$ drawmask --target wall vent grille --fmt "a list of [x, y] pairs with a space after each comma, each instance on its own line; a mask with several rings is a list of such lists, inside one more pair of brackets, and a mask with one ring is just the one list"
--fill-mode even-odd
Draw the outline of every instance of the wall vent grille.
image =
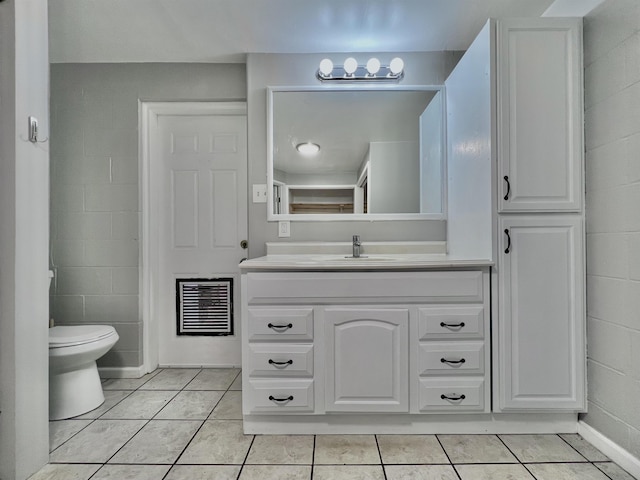
[[224, 335], [233, 335], [233, 278], [215, 278], [213, 279], [176, 279], [177, 331], [178, 335], [215, 336]]

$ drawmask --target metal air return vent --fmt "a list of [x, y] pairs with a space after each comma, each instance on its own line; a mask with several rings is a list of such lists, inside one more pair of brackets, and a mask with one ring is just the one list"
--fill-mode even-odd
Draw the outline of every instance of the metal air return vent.
[[204, 336], [233, 335], [233, 278], [216, 278], [214, 279], [176, 279], [177, 331], [177, 335], [195, 335]]

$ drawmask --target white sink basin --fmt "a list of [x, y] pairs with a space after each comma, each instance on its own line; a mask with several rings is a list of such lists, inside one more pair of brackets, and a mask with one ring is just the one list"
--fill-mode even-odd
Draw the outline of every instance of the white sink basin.
[[321, 256], [313, 257], [313, 260], [320, 263], [323, 262], [350, 262], [355, 263], [382, 262], [386, 262], [397, 261], [398, 259], [393, 257], [373, 255], [364, 255], [360, 257], [331, 255]]

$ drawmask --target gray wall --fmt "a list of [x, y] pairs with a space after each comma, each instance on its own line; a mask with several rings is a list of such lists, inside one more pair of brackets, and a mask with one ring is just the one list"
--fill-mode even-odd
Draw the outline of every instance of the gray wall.
[[[446, 234], [445, 221], [378, 221], [290, 222], [291, 238], [279, 239], [277, 235], [277, 222], [267, 222], [266, 204], [260, 203], [249, 203], [249, 241], [251, 258], [265, 254], [265, 242], [282, 241], [348, 241], [354, 233], [361, 235], [364, 243], [368, 241], [417, 240], [444, 240]], [[266, 183], [267, 150], [266, 137], [267, 121], [266, 86], [319, 86], [315, 73], [321, 59], [332, 55], [282, 54], [249, 54], [247, 60], [249, 155], [249, 185]], [[425, 53], [399, 53], [405, 61], [405, 76], [402, 85], [441, 85], [461, 56], [462, 52], [429, 52]], [[349, 54], [335, 54], [334, 59], [346, 58]], [[379, 58], [387, 58], [390, 54], [380, 54]], [[357, 58], [362, 58], [364, 54], [353, 54]]]
[[51, 258], [57, 274], [52, 295], [52, 316], [57, 324], [73, 324], [94, 323], [114, 325], [120, 336], [120, 342], [99, 362], [101, 366], [134, 367], [142, 364], [142, 329], [138, 297], [139, 229], [138, 178], [138, 100], [159, 101], [198, 100], [246, 100], [246, 70], [243, 64], [52, 64], [51, 72]]
[[584, 27], [585, 63], [585, 109], [587, 220], [588, 413], [583, 420], [636, 456], [640, 458], [640, 410], [637, 405], [640, 394], [640, 154], [640, 3], [636, 0], [609, 0], [585, 17]]

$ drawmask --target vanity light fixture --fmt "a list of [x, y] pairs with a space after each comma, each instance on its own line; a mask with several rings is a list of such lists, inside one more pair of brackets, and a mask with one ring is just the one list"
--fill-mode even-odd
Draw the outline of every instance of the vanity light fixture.
[[316, 77], [323, 82], [337, 81], [346, 82], [362, 81], [389, 82], [399, 82], [404, 76], [404, 61], [399, 57], [393, 58], [388, 66], [382, 65], [379, 59], [373, 57], [368, 60], [365, 65], [359, 65], [355, 58], [349, 57], [344, 62], [342, 66], [335, 65], [333, 61], [327, 58], [322, 60], [316, 73]]
[[303, 155], [310, 156], [314, 155], [318, 153], [321, 147], [317, 144], [309, 142], [305, 142], [307, 143], [301, 143], [297, 145], [296, 146], [296, 150]]

